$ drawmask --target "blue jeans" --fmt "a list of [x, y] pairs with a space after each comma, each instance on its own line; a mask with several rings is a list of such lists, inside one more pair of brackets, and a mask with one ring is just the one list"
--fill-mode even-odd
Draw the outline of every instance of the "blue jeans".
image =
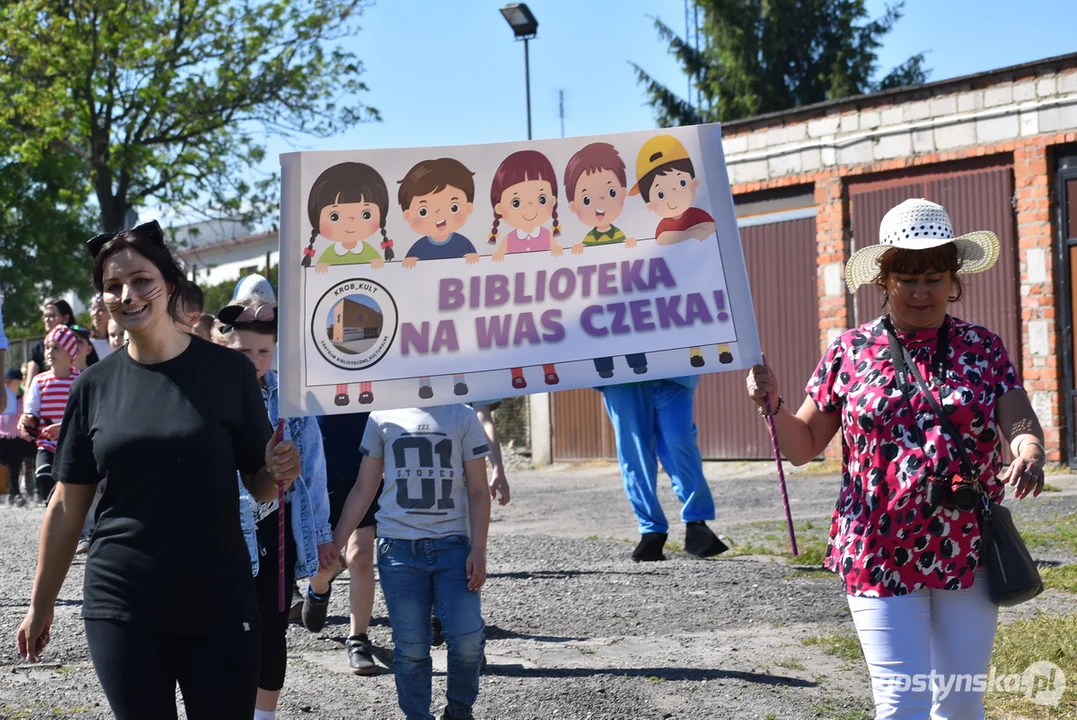
[[430, 655], [432, 636], [431, 614], [434, 610], [441, 621], [448, 649], [447, 690], [447, 711], [450, 718], [467, 718], [477, 697], [484, 646], [484, 622], [481, 615], [480, 593], [467, 589], [466, 560], [470, 552], [469, 537], [458, 535], [435, 539], [410, 540], [379, 538], [377, 542], [378, 569], [392, 628], [394, 647], [393, 662], [399, 705], [408, 720], [435, 720], [430, 711], [432, 688], [432, 665]]
[[683, 504], [681, 516], [683, 522], [715, 519], [715, 508], [712, 495], [702, 471], [702, 458], [696, 441], [697, 429], [693, 419], [694, 390], [672, 380], [656, 380], [644, 382], [603, 387], [604, 403], [615, 432], [617, 452], [626, 494], [638, 521], [640, 533], [667, 533], [669, 526], [657, 495], [657, 470], [659, 458], [671, 479], [675, 494]]

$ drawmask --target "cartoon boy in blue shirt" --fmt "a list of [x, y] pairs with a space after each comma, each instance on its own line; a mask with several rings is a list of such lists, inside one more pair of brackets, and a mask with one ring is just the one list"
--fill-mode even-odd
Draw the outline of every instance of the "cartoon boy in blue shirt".
[[403, 262], [403, 267], [412, 268], [420, 260], [450, 259], [464, 257], [469, 264], [478, 263], [479, 256], [473, 244], [458, 231], [463, 227], [473, 210], [474, 190], [473, 173], [457, 160], [448, 158], [421, 161], [413, 167], [400, 182], [398, 197], [405, 219], [413, 231], [422, 235], [410, 248]]

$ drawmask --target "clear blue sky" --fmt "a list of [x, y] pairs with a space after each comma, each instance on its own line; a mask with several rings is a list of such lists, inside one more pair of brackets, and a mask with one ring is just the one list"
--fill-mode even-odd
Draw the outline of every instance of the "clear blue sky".
[[[267, 139], [267, 170], [276, 168], [278, 153], [295, 150], [362, 149], [507, 141], [527, 138], [523, 44], [516, 41], [498, 10], [501, 0], [380, 0], [363, 14], [353, 48], [368, 69], [364, 77], [371, 90], [361, 99], [381, 111], [383, 122], [360, 125], [334, 138]], [[528, 4], [539, 21], [538, 37], [530, 43], [533, 136], [537, 139], [561, 136], [557, 92], [564, 90], [565, 136], [631, 131], [655, 127], [652, 110], [645, 103], [630, 60], [682, 94], [687, 82], [653, 28], [655, 15], [683, 34], [685, 25], [684, 0], [530, 0]], [[880, 70], [884, 73], [916, 52], [925, 51], [933, 81], [1076, 51], [1077, 39], [1070, 30], [1077, 17], [1074, 0], [1024, 0], [1017, 5], [999, 0], [907, 0], [904, 16], [880, 48]], [[884, 0], [868, 0], [873, 15], [883, 14]]]

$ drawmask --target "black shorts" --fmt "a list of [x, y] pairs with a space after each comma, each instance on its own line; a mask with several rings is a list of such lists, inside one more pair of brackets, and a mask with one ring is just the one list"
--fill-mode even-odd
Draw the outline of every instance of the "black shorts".
[[[329, 520], [332, 529], [335, 530], [344, 506], [352, 487], [345, 484], [336, 484], [328, 491], [330, 510]], [[376, 526], [375, 516], [379, 509], [378, 496], [379, 498], [384, 484], [383, 481], [379, 486], [378, 492], [366, 514], [357, 527], [361, 528]]]

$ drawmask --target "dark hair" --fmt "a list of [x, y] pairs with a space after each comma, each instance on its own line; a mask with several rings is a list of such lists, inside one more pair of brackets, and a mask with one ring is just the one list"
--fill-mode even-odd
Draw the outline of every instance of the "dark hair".
[[574, 200], [576, 188], [579, 181], [584, 174], [592, 174], [605, 170], [612, 171], [622, 187], [626, 187], [627, 178], [625, 165], [614, 146], [608, 143], [596, 142], [588, 145], [575, 153], [568, 162], [564, 175], [564, 182], [568, 201]]
[[183, 309], [187, 312], [194, 312], [196, 309], [200, 314], [204, 308], [204, 294], [202, 290], [198, 285], [191, 281], [185, 282], [180, 291]]
[[963, 294], [963, 286], [957, 274], [961, 267], [961, 259], [957, 246], [953, 243], [946, 244], [922, 250], [913, 250], [898, 248], [891, 248], [878, 259], [879, 272], [873, 282], [884, 292], [884, 307], [888, 301], [888, 283], [892, 274], [917, 275], [933, 272], [950, 274], [954, 286], [951, 301], [960, 300]]
[[69, 303], [62, 299], [52, 299], [44, 303], [44, 307], [53, 306], [61, 316], [67, 316], [67, 320], [61, 324], [70, 325], [75, 319], [75, 314]]
[[408, 210], [414, 198], [442, 191], [449, 186], [455, 187], [463, 192], [468, 203], [474, 203], [474, 186], [473, 173], [457, 160], [450, 158], [440, 158], [421, 161], [411, 168], [403, 179], [399, 182], [398, 201], [404, 211]]
[[389, 206], [388, 189], [383, 179], [375, 169], [363, 163], [348, 162], [332, 166], [319, 175], [311, 189], [308, 199], [308, 218], [312, 228], [310, 240], [300, 265], [309, 267], [312, 261], [314, 244], [319, 233], [321, 212], [329, 205], [367, 202], [378, 207], [380, 215], [380, 227], [386, 263], [392, 261], [395, 256], [392, 247], [392, 242], [385, 231]]
[[[542, 153], [532, 150], [524, 150], [513, 153], [504, 159], [494, 174], [490, 193], [491, 205], [496, 207], [501, 201], [501, 197], [504, 191], [516, 184], [533, 180], [548, 182], [555, 202], [558, 196], [556, 175], [551, 163]], [[499, 233], [498, 227], [502, 216], [495, 211], [493, 223], [489, 238], [489, 244], [495, 244]], [[561, 236], [556, 205], [554, 205], [551, 213], [553, 237]]]
[[639, 193], [646, 204], [650, 202], [650, 193], [652, 185], [656, 177], [660, 175], [665, 175], [674, 171], [678, 171], [686, 173], [694, 179], [695, 175], [694, 167], [690, 159], [683, 159], [669, 162], [658, 167], [644, 175], [638, 182]]
[[130, 249], [145, 258], [157, 268], [166, 284], [172, 286], [173, 290], [168, 300], [168, 311], [173, 320], [179, 320], [179, 303], [189, 281], [174, 256], [159, 238], [151, 237], [151, 231], [141, 227], [122, 231], [104, 243], [94, 258], [93, 275], [93, 285], [98, 292], [104, 292], [103, 280], [105, 265], [111, 256], [125, 249]]

